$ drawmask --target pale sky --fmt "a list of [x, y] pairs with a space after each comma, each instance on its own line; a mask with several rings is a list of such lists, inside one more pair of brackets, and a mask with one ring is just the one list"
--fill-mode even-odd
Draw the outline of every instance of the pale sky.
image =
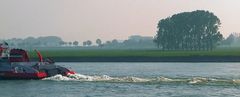
[[134, 35], [155, 36], [157, 28], [157, 24], [159, 20], [180, 12], [186, 12], [197, 10], [208, 10], [213, 13], [219, 17], [222, 23], [221, 32], [225, 37], [231, 33], [236, 32], [240, 33], [240, 0], [0, 0], [0, 39], [7, 39], [15, 37], [18, 38], [25, 38], [31, 36], [35, 37], [42, 36], [58, 36], [63, 38], [63, 40], [70, 41], [76, 40], [81, 42], [88, 39], [93, 40], [99, 38], [103, 40], [122, 39], [127, 39], [129, 35]]

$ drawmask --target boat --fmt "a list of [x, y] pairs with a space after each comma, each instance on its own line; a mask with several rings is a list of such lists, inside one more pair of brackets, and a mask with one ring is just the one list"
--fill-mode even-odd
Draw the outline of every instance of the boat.
[[67, 76], [71, 74], [75, 74], [76, 73], [72, 70], [56, 64], [51, 58], [48, 58], [44, 59], [39, 51], [35, 50], [38, 56], [39, 61], [30, 61], [30, 59], [26, 50], [13, 48], [9, 48], [7, 43], [5, 41], [4, 43], [0, 43], [0, 79], [42, 79], [48, 77], [54, 76], [59, 74], [63, 76]]

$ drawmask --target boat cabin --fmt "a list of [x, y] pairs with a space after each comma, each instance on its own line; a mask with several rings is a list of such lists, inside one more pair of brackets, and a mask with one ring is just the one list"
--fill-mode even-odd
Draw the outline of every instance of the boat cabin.
[[29, 58], [28, 54], [25, 50], [21, 49], [9, 49], [8, 45], [6, 44], [8, 43], [0, 43], [0, 58], [3, 62], [3, 60], [5, 61], [7, 60], [9, 62], [29, 62]]

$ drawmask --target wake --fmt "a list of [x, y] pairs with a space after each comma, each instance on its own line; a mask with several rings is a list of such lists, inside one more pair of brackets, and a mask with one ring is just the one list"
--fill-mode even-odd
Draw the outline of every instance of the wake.
[[163, 77], [147, 78], [133, 77], [129, 76], [123, 77], [111, 77], [107, 75], [99, 75], [101, 76], [94, 75], [94, 76], [79, 74], [71, 74], [67, 76], [57, 75], [50, 77], [42, 79], [43, 80], [61, 81], [73, 81], [90, 82], [105, 82], [122, 83], [150, 83], [154, 84], [169, 83], [187, 84], [199, 84], [216, 85], [239, 85], [240, 87], [240, 79], [232, 79], [214, 78], [199, 77], [185, 78], [173, 78]]

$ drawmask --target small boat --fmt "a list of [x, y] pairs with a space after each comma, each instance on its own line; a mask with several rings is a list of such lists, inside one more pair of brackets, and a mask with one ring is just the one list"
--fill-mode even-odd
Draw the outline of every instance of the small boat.
[[39, 51], [35, 50], [38, 56], [39, 60], [40, 61], [32, 62], [30, 60], [27, 51], [22, 49], [9, 49], [8, 45], [5, 41], [4, 43], [0, 43], [0, 79], [42, 79], [48, 77], [54, 76], [58, 74], [65, 76], [67, 76], [71, 74], [75, 74], [75, 72], [67, 68], [55, 64], [55, 63], [52, 59], [48, 58], [44, 60], [42, 57], [41, 53]]

